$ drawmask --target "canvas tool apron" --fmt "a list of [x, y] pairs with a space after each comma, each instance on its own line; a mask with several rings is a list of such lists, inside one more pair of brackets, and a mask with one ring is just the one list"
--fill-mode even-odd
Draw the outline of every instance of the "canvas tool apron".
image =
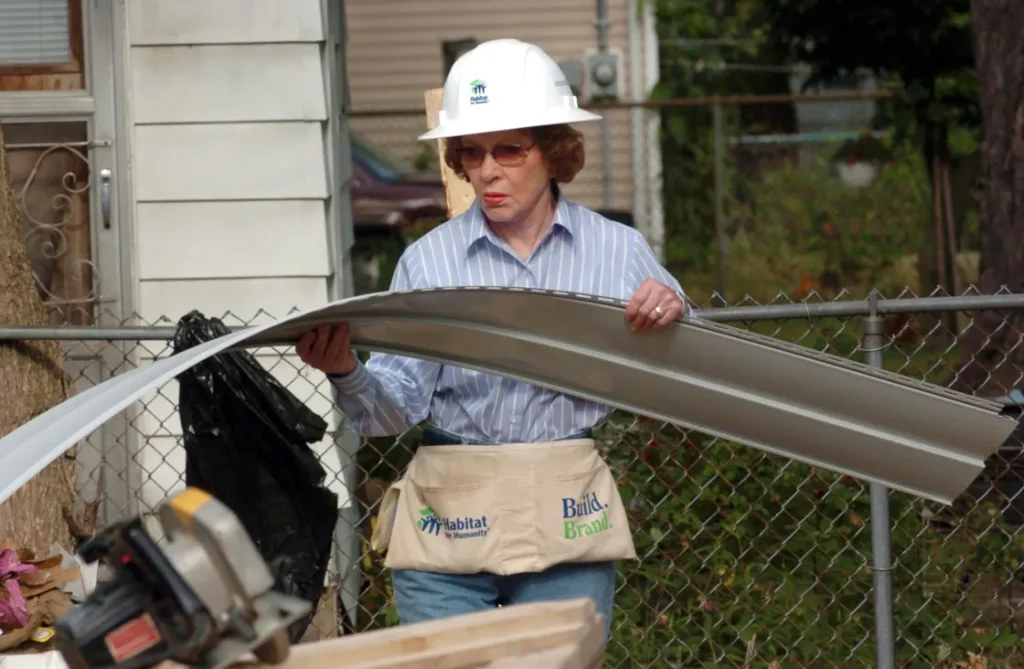
[[591, 439], [572, 439], [556, 442], [495, 445], [439, 445], [418, 448], [404, 476], [385, 492], [370, 546], [380, 554], [386, 551], [385, 566], [394, 569], [413, 569], [454, 574], [485, 572], [501, 575], [542, 571], [556, 564], [637, 558], [625, 510], [612, 474]]

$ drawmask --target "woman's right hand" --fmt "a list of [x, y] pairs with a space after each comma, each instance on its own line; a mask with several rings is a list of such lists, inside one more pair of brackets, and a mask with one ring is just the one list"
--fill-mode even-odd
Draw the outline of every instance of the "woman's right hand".
[[357, 363], [356, 357], [350, 347], [350, 330], [348, 325], [343, 323], [331, 326], [322, 325], [302, 336], [297, 345], [297, 353], [301, 360], [306, 364], [327, 374], [338, 375], [346, 375], [355, 370]]

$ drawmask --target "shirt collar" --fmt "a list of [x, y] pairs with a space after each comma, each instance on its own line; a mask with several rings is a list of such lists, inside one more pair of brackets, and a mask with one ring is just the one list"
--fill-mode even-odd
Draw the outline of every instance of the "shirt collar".
[[[476, 199], [466, 213], [469, 232], [466, 251], [467, 255], [471, 254], [483, 244], [489, 242], [500, 247], [504, 245], [503, 241], [498, 238], [487, 224], [486, 219], [478, 202]], [[560, 194], [557, 201], [552, 228], [553, 234], [563, 231], [567, 233], [571, 239], [577, 236], [578, 230], [578, 213], [564, 195]]]

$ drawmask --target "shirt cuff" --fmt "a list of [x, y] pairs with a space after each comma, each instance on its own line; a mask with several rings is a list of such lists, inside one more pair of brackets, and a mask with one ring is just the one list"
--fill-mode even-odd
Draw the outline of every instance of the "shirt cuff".
[[356, 366], [350, 374], [342, 375], [327, 375], [329, 382], [339, 391], [346, 394], [357, 393], [369, 385], [370, 378], [370, 374], [361, 361], [357, 360]]

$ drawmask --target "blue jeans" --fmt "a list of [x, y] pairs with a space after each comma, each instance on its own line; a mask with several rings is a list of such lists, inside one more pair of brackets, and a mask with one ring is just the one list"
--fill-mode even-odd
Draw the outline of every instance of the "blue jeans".
[[[616, 578], [616, 561], [556, 565], [542, 572], [501, 576], [484, 572], [472, 574], [448, 574], [406, 569], [392, 571], [395, 602], [401, 625], [421, 622], [494, 608], [498, 606], [589, 597], [604, 617], [606, 639], [610, 633]], [[457, 436], [429, 425], [420, 446], [464, 443]], [[591, 436], [589, 431], [567, 437], [571, 439]]]
[[502, 576], [486, 573], [466, 574], [445, 574], [414, 570], [393, 570], [392, 575], [395, 601], [401, 624], [407, 624], [437, 619], [494, 608], [499, 604], [508, 605], [525, 603], [564, 600], [587, 597], [594, 601], [597, 609], [604, 617], [606, 640], [609, 634], [613, 611], [616, 570], [616, 562], [595, 562], [557, 565], [542, 572], [517, 574]]

